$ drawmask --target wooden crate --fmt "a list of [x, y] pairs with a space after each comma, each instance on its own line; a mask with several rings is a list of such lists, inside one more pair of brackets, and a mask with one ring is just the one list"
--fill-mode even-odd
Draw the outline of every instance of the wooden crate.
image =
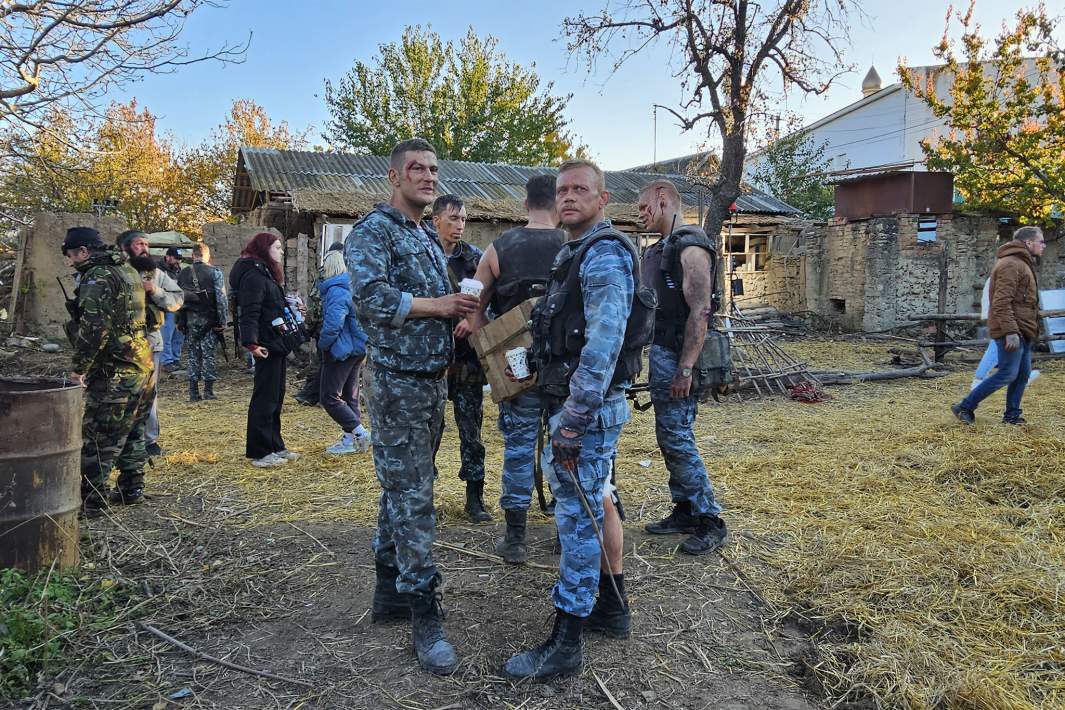
[[538, 299], [532, 297], [488, 324], [470, 336], [471, 343], [477, 353], [490, 385], [492, 400], [497, 403], [509, 399], [535, 386], [536, 376], [521, 382], [511, 381], [504, 372], [507, 365], [505, 354], [508, 350], [518, 347], [528, 347], [533, 343], [528, 324], [533, 307]]

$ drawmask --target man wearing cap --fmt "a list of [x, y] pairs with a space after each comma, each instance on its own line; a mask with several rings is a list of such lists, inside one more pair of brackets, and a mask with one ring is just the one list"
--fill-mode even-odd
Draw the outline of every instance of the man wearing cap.
[[[164, 347], [162, 361], [164, 371], [169, 372], [180, 369], [180, 360], [184, 336], [176, 326], [177, 314], [168, 312], [165, 316], [162, 329], [163, 343]], [[161, 269], [172, 279], [176, 282], [181, 270], [181, 251], [176, 247], [171, 247], [167, 249]]]
[[[152, 355], [145, 331], [145, 291], [139, 272], [127, 263], [118, 249], [107, 247], [96, 230], [88, 227], [77, 227], [69, 229], [60, 250], [78, 273], [73, 324], [69, 331], [74, 352], [70, 378], [85, 387], [85, 409], [82, 425], [82, 509], [84, 517], [98, 517], [109, 502], [138, 503], [143, 499], [145, 452], [144, 432], [150, 406], [148, 385], [152, 375]], [[113, 465], [119, 468], [118, 488], [108, 497], [107, 480]]]
[[[469, 342], [470, 330], [464, 320], [457, 322], [454, 361], [448, 369], [448, 399], [452, 401], [454, 418], [459, 433], [461, 466], [458, 477], [466, 483], [466, 499], [464, 511], [471, 522], [479, 523], [493, 520], [484, 505], [485, 449], [481, 439], [483, 415], [483, 389], [487, 380], [476, 353]], [[463, 239], [467, 213], [463, 202], [458, 196], [449, 194], [438, 197], [432, 205], [432, 222], [447, 260], [448, 276], [454, 291], [460, 292], [460, 282], [475, 275], [483, 251]]]
[[125, 254], [130, 264], [140, 272], [146, 298], [146, 332], [152, 354], [153, 366], [151, 379], [148, 384], [150, 411], [145, 431], [146, 451], [148, 456], [160, 456], [163, 452], [158, 443], [160, 429], [158, 418], [157, 387], [164, 347], [162, 328], [165, 314], [174, 314], [182, 307], [184, 300], [182, 290], [176, 282], [156, 265], [150, 254], [148, 238], [144, 231], [128, 230], [119, 235], [117, 243]]

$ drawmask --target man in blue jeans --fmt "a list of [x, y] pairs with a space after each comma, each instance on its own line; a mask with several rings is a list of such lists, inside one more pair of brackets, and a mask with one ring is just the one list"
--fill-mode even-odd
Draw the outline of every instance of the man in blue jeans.
[[998, 365], [995, 373], [984, 380], [958, 404], [952, 406], [952, 413], [965, 424], [974, 424], [976, 408], [983, 400], [1002, 387], [1006, 387], [1006, 405], [1002, 422], [1009, 424], [1023, 424], [1021, 400], [1031, 372], [1031, 347], [1038, 337], [1038, 286], [1036, 274], [1036, 260], [1045, 250], [1044, 235], [1038, 227], [1022, 227], [1015, 232], [1012, 240], [998, 249], [996, 262], [990, 277], [990, 304], [988, 318], [989, 331], [997, 351]]
[[[161, 362], [164, 369], [169, 372], [180, 368], [180, 359], [184, 338], [183, 334], [176, 327], [176, 312], [166, 312], [162, 328], [163, 348]], [[181, 253], [176, 247], [170, 247], [166, 252], [162, 269], [175, 283], [181, 268]]]

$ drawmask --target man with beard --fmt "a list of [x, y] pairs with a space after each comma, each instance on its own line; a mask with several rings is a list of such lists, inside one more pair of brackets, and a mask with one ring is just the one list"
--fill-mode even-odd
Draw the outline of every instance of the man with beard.
[[453, 320], [464, 317], [478, 306], [476, 297], [452, 293], [444, 254], [423, 217], [425, 208], [434, 201], [438, 166], [435, 148], [419, 137], [397, 144], [391, 153], [387, 178], [393, 190], [389, 202], [378, 204], [348, 235], [344, 248], [359, 320], [367, 336], [367, 356], [370, 366], [367, 398], [375, 469], [381, 488], [378, 524], [373, 544], [377, 582], [372, 607], [374, 621], [410, 617], [415, 648], [421, 668], [436, 674], [451, 674], [458, 665], [458, 656], [443, 631], [439, 573], [431, 556], [435, 530], [435, 512], [433, 504], [434, 458], [441, 437], [447, 389], [446, 375], [454, 355]]

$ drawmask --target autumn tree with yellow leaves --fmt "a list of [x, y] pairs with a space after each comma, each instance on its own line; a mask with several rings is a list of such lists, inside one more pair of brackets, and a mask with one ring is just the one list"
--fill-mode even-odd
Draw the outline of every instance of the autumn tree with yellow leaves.
[[229, 114], [202, 145], [190, 148], [179, 145], [171, 136], [158, 133], [154, 114], [135, 102], [111, 105], [97, 127], [86, 134], [59, 110], [49, 116], [47, 130], [38, 130], [27, 140], [12, 141], [8, 147], [7, 169], [0, 181], [0, 218], [6, 217], [10, 225], [24, 222], [34, 213], [41, 210], [87, 212], [106, 201], [114, 203], [110, 210], [123, 216], [131, 226], [148, 232], [174, 230], [196, 237], [205, 223], [230, 219], [229, 204], [237, 150], [241, 145], [287, 148], [306, 146], [306, 133], [292, 133], [284, 122], [274, 125], [262, 107], [249, 100], [235, 100]]
[[[1018, 12], [1016, 26], [1005, 29], [993, 42], [981, 36], [971, 5], [965, 14], [952, 10], [948, 15], [948, 27], [933, 54], [945, 64], [944, 71], [954, 79], [947, 95], [937, 93], [933, 74], [926, 77], [900, 64], [899, 70], [905, 87], [927, 103], [937, 117], [944, 118], [949, 134], [921, 142], [930, 169], [952, 171], [956, 187], [970, 207], [1011, 213], [1026, 222], [1047, 224], [1065, 213], [1065, 54], [1054, 40], [1055, 22], [1042, 6]], [[960, 50], [949, 35], [951, 18], [957, 21], [962, 32]]]

